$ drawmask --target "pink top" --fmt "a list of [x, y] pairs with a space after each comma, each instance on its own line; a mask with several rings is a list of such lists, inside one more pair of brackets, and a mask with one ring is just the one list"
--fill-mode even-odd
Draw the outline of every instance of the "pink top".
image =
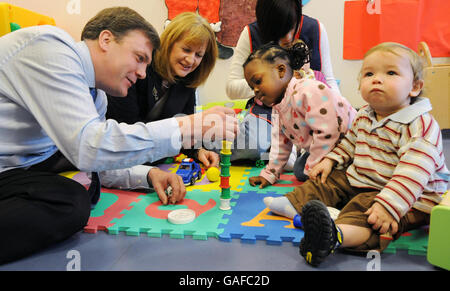
[[272, 184], [276, 182], [289, 158], [293, 144], [299, 149], [303, 148], [310, 153], [305, 166], [305, 174], [323, 158], [345, 134], [351, 125], [356, 111], [346, 99], [320, 81], [308, 79], [298, 79], [293, 77], [286, 90], [283, 100], [272, 108], [272, 128], [271, 147], [268, 165], [259, 174]]

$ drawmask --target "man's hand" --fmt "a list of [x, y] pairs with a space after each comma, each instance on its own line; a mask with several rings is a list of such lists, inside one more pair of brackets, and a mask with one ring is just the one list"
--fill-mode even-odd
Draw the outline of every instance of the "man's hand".
[[235, 111], [233, 109], [219, 106], [216, 106], [196, 114], [176, 118], [179, 124], [180, 131], [182, 136], [182, 143], [184, 148], [188, 149], [198, 142], [203, 140], [204, 143], [210, 143], [215, 140], [226, 140], [233, 141], [238, 133], [238, 121], [235, 115]]
[[251, 177], [249, 180], [250, 185], [253, 186], [260, 185], [259, 188], [262, 189], [271, 184], [270, 183], [270, 182], [266, 180], [266, 179], [261, 176], [253, 176], [255, 177]]
[[215, 167], [219, 168], [219, 166], [220, 158], [218, 154], [212, 151], [207, 150], [202, 148], [203, 149], [199, 149], [197, 155], [198, 160], [203, 164], [206, 169], [207, 169], [211, 167]]
[[381, 203], [375, 202], [370, 209], [364, 213], [368, 216], [368, 220], [367, 218], [368, 223], [372, 225], [372, 229], [378, 230], [380, 234], [384, 234], [390, 230], [391, 230], [391, 235], [395, 235], [398, 230], [398, 223], [394, 218], [385, 208]]
[[[181, 177], [178, 174], [166, 172], [157, 168], [152, 168], [148, 173], [148, 180], [156, 191], [161, 202], [165, 205], [169, 203], [174, 204], [184, 199], [186, 193], [186, 189]], [[172, 189], [170, 197], [167, 195], [165, 191], [170, 185]]]
[[326, 158], [324, 158], [321, 162], [315, 165], [312, 169], [309, 174], [310, 179], [315, 180], [319, 176], [317, 175], [321, 175], [321, 183], [325, 183], [327, 178], [335, 164], [336, 164], [336, 161]]

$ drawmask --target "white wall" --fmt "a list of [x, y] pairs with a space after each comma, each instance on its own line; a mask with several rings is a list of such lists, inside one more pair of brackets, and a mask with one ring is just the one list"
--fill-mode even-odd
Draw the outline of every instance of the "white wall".
[[[163, 0], [43, 0], [9, 0], [8, 3], [32, 10], [55, 18], [57, 25], [67, 31], [78, 41], [84, 24], [101, 9], [114, 6], [128, 6], [136, 10], [149, 20], [161, 34], [163, 28], [163, 24], [167, 17], [167, 9]], [[361, 61], [350, 61], [342, 59], [343, 51], [344, 0], [311, 0], [304, 8], [304, 13], [318, 19], [325, 25], [330, 42], [331, 56], [335, 77], [341, 80], [341, 92], [355, 107], [363, 104], [358, 92], [356, 79], [361, 65]], [[208, 102], [223, 101], [229, 100], [225, 92], [225, 83], [231, 60], [218, 60], [216, 67], [205, 85], [199, 88], [200, 103], [204, 104]], [[434, 58], [433, 63], [450, 63], [450, 58]], [[79, 3], [80, 5], [80, 14], [74, 13], [73, 8]]]

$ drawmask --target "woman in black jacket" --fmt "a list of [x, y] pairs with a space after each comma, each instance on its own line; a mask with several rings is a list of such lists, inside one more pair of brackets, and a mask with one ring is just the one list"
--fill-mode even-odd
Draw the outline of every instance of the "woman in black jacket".
[[[197, 14], [188, 12], [181, 14], [174, 18], [161, 35], [161, 47], [155, 51], [152, 64], [147, 69], [145, 79], [138, 80], [130, 89], [127, 98], [108, 96], [108, 106], [106, 115], [107, 119], [114, 119], [119, 122], [131, 124], [138, 122], [152, 122], [173, 117], [180, 114], [189, 115], [195, 113], [196, 88], [205, 82], [215, 65], [218, 53], [214, 32], [207, 21]], [[102, 172], [100, 178], [104, 186], [125, 189], [137, 189], [151, 187], [150, 166], [142, 165], [127, 169]], [[200, 148], [201, 149], [186, 149], [181, 152], [199, 160], [206, 168], [219, 165], [219, 157], [217, 153]]]

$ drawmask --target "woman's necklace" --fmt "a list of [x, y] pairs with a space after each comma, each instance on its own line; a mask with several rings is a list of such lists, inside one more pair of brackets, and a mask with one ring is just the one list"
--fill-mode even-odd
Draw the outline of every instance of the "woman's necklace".
[[163, 80], [161, 86], [161, 94], [159, 94], [157, 89], [155, 85], [152, 92], [154, 99], [155, 97], [155, 101], [158, 101], [165, 93], [169, 87], [169, 82], [165, 80]]

